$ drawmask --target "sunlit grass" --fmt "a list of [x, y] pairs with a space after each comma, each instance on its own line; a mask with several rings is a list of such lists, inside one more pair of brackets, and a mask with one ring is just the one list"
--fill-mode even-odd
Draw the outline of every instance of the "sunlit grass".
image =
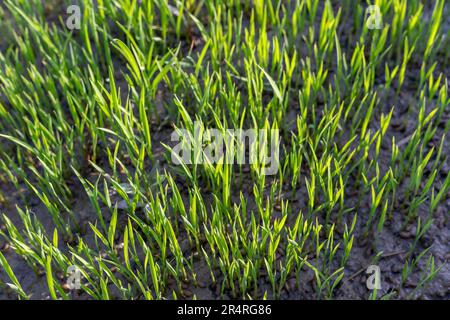
[[[60, 276], [73, 264], [82, 271], [81, 292], [94, 299], [159, 299], [192, 298], [187, 287], [200, 287], [202, 282], [217, 289], [218, 297], [253, 299], [282, 297], [288, 279], [295, 278], [295, 287], [300, 290], [305, 269], [314, 273], [315, 292], [310, 298], [336, 298], [336, 290], [349, 275], [345, 271], [357, 237], [375, 242], [386, 227], [386, 221], [401, 221], [403, 229], [412, 223], [417, 230], [406, 257], [399, 288], [385, 297], [397, 297], [421, 259], [427, 266], [415, 288], [407, 294], [412, 299], [440, 271], [428, 249], [420, 250], [417, 245], [433, 223], [433, 214], [450, 194], [450, 174], [443, 169], [448, 160], [445, 138], [450, 128], [447, 70], [449, 39], [442, 27], [450, 11], [444, 0], [436, 1], [427, 18], [422, 0], [373, 1], [383, 13], [383, 30], [369, 30], [365, 25], [365, 6], [358, 1], [287, 0], [232, 1], [102, 0], [95, 8], [92, 1], [81, 0], [82, 29], [71, 31], [64, 26], [66, 0], [50, 8], [43, 8], [40, 0], [17, 1], [7, 0], [0, 13], [11, 17], [0, 23], [0, 30], [9, 30], [0, 55], [0, 181], [26, 193], [14, 213], [3, 212], [0, 234], [37, 274], [45, 273], [49, 297], [56, 299], [72, 298]], [[193, 135], [195, 120], [224, 132], [228, 129], [279, 129], [281, 136], [280, 164], [277, 174], [265, 177], [260, 166], [214, 163], [175, 166], [171, 162], [169, 140], [159, 141], [174, 130], [185, 129]], [[0, 264], [8, 277], [8, 285], [21, 300], [29, 297], [1, 252]], [[53, 222], [50, 230], [31, 211], [30, 196], [40, 201]], [[73, 203], [84, 193], [91, 213], [87, 221], [81, 221]], [[395, 136], [393, 119], [414, 127], [406, 136]], [[10, 214], [20, 216], [21, 226], [13, 224]], [[48, 11], [57, 17], [61, 20], [48, 23]], [[0, 202], [9, 197], [0, 190]], [[377, 298], [377, 293], [368, 293], [366, 298]], [[200, 276], [199, 265], [207, 269]], [[373, 261], [382, 254], [375, 251]]]

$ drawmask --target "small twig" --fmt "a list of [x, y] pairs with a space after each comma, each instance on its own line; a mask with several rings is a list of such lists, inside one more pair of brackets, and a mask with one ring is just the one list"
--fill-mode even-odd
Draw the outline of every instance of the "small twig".
[[[353, 279], [366, 270], [369, 265], [367, 264], [366, 266], [360, 269], [349, 277], [349, 278], [344, 281], [344, 283], [348, 282]], [[396, 251], [392, 252], [381, 255], [380, 259], [387, 258], [401, 254], [406, 253], [406, 251]]]

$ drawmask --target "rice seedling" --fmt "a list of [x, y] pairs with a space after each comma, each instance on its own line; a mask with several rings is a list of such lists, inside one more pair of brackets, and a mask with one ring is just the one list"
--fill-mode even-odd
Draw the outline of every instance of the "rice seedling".
[[[326, 299], [347, 298], [345, 286], [363, 286], [367, 293], [359, 298], [380, 299], [443, 298], [442, 283], [450, 270], [441, 248], [448, 246], [449, 162], [450, 99], [448, 93], [449, 45], [448, 18], [450, 7], [442, 0], [431, 3], [417, 0], [374, 1], [262, 0], [257, 1], [127, 0], [78, 1], [81, 17], [68, 17], [69, 1], [3, 1], [0, 10], [0, 114], [0, 297], [11, 299], [195, 299], [201, 296], [213, 299]], [[393, 256], [402, 268], [394, 291], [383, 287], [368, 290], [358, 278], [367, 260], [378, 266]], [[368, 4], [378, 8], [382, 23], [375, 29], [367, 22], [371, 15]], [[34, 283], [42, 283], [43, 292], [36, 292], [29, 279], [17, 274], [29, 269]], [[68, 19], [80, 19], [80, 28], [68, 28]], [[382, 254], [393, 249], [404, 254]]]

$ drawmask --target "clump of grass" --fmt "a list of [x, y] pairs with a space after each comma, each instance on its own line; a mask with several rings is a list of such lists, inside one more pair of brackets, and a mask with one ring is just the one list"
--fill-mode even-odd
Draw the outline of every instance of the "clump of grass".
[[[335, 299], [346, 273], [356, 238], [366, 239], [376, 247], [388, 224], [398, 220], [403, 229], [415, 223], [417, 233], [411, 242], [397, 291], [381, 297], [396, 297], [421, 260], [428, 254], [425, 270], [415, 288], [405, 296], [414, 299], [435, 278], [442, 266], [437, 267], [429, 249], [422, 249], [419, 243], [434, 222], [433, 216], [448, 196], [450, 181], [446, 136], [450, 128], [448, 85], [445, 70], [450, 44], [442, 29], [449, 9], [442, 0], [435, 2], [427, 22], [424, 4], [418, 0], [378, 1], [384, 22], [382, 30], [369, 30], [365, 24], [364, 5], [357, 1], [321, 2], [317, 0], [213, 1], [105, 0], [96, 2], [79, 1], [82, 14], [81, 30], [69, 31], [62, 16], [59, 22], [50, 24], [40, 0], [21, 2], [8, 0], [0, 7], [1, 29], [8, 28], [10, 35], [0, 54], [0, 178], [20, 192], [21, 200], [16, 209], [21, 224], [15, 225], [8, 209], [0, 220], [6, 225], [0, 234], [39, 277], [43, 271], [51, 299], [71, 299], [65, 285], [69, 266], [77, 266], [83, 278], [79, 293], [95, 299], [147, 299], [192, 298], [189, 288], [207, 282], [219, 297], [245, 298], [282, 298], [291, 290], [305, 290], [303, 278], [308, 271], [314, 275], [314, 298]], [[266, 176], [259, 164], [228, 164], [223, 161], [172, 165], [168, 126], [177, 132], [186, 130], [200, 151], [192, 155], [192, 161], [203, 157], [202, 142], [193, 140], [197, 130], [216, 128], [225, 135], [227, 129], [280, 129], [280, 165], [276, 175]], [[22, 300], [30, 297], [18, 280], [6, 254], [0, 253], [0, 264], [8, 277], [8, 285]], [[81, 222], [75, 203], [83, 191], [89, 200], [90, 216]], [[32, 199], [37, 199], [51, 219], [50, 228], [34, 215]], [[240, 146], [240, 152], [251, 156], [260, 152]], [[419, 65], [417, 79], [411, 80], [413, 68]], [[0, 204], [9, 195], [0, 188]], [[380, 294], [375, 290], [369, 297], [375, 300]]]

